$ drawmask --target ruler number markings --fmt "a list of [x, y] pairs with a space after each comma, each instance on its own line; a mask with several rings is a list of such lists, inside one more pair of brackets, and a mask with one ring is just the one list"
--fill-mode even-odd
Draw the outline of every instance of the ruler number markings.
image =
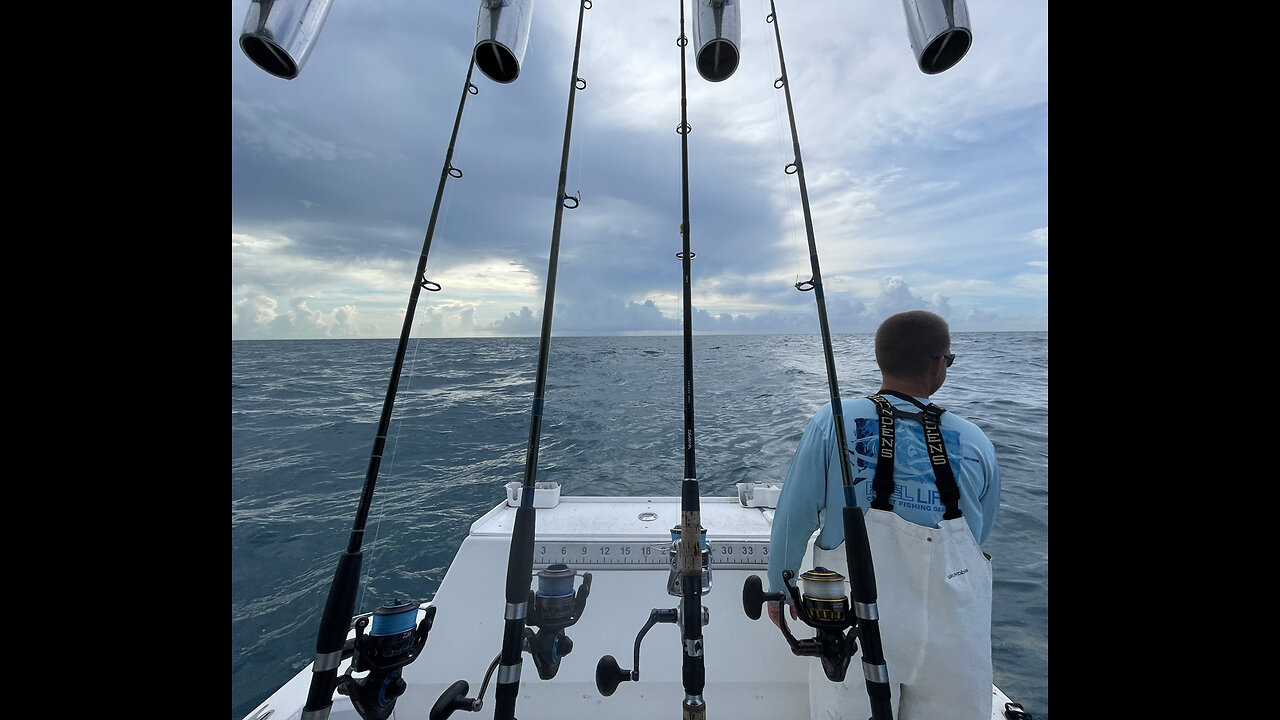
[[[543, 565], [561, 563], [573, 566], [648, 566], [669, 564], [668, 542], [630, 542], [612, 543], [590, 542], [551, 542], [537, 543], [536, 562]], [[767, 565], [769, 548], [768, 541], [718, 541], [710, 540], [712, 567], [719, 565]]]

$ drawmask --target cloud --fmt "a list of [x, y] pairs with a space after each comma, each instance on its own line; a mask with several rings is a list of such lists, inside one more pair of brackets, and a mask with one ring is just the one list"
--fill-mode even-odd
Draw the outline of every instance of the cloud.
[[362, 321], [354, 306], [344, 305], [326, 313], [309, 309], [306, 298], [295, 298], [290, 301], [290, 309], [282, 313], [277, 312], [278, 303], [273, 299], [255, 291], [250, 291], [236, 306], [232, 318], [233, 339], [311, 339], [366, 338], [377, 337], [377, 327], [373, 324]]
[[[554, 302], [556, 333], [661, 333], [680, 328], [682, 194], [688, 187], [696, 332], [817, 332], [814, 298], [791, 287], [812, 274], [799, 177], [782, 172], [796, 158], [780, 71], [768, 2], [743, 7], [742, 64], [732, 78], [709, 84], [690, 72], [686, 106], [692, 133], [675, 133], [682, 113], [677, 15], [653, 3], [597, 3], [586, 15], [579, 74], [588, 85], [576, 94], [564, 188], [581, 206], [557, 211], [577, 6], [539, 3], [520, 79], [503, 86], [474, 73], [475, 94], [462, 94], [477, 8], [469, 3], [362, 3], [335, 8], [301, 77], [284, 82], [252, 66], [237, 45], [246, 7], [233, 5], [232, 122], [233, 337], [267, 337], [270, 333], [398, 336], [417, 261], [428, 250], [427, 277], [443, 288], [422, 298], [413, 329], [428, 335], [539, 334], [553, 234], [559, 241]], [[833, 331], [868, 332], [896, 308], [939, 308], [958, 326], [970, 321], [995, 329], [1047, 322], [1047, 6], [1013, 0], [991, 0], [972, 9], [976, 41], [968, 57], [942, 75], [925, 76], [914, 66], [900, 9], [815, 3], [783, 8], [780, 20], [810, 213]], [[462, 177], [441, 178], [446, 153]], [[451, 138], [460, 100], [465, 100], [456, 138]]]
[[244, 147], [285, 160], [335, 160], [339, 155], [338, 146], [333, 141], [318, 137], [295, 125], [277, 113], [275, 109], [263, 102], [241, 102], [233, 99], [232, 105], [233, 115], [240, 119], [238, 137]]
[[509, 313], [501, 319], [491, 324], [489, 329], [496, 334], [507, 335], [540, 335], [542, 322], [540, 315], [536, 318], [528, 307], [522, 307], [519, 312]]

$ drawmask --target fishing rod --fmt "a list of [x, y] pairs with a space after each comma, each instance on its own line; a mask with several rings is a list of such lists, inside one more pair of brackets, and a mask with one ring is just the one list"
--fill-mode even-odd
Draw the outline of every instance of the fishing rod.
[[681, 137], [682, 159], [682, 252], [677, 255], [682, 264], [683, 288], [684, 430], [684, 478], [682, 482], [679, 557], [681, 595], [681, 623], [683, 645], [682, 678], [685, 694], [682, 704], [683, 720], [696, 720], [706, 717], [706, 704], [702, 694], [705, 684], [704, 642], [702, 630], [704, 609], [702, 604], [705, 533], [700, 521], [700, 496], [695, 460], [691, 280], [691, 262], [695, 255], [691, 250], [688, 136], [691, 131], [687, 113], [686, 49], [688, 44], [684, 24], [684, 3], [680, 0], [680, 18], [681, 122], [678, 131]]
[[[591, 574], [586, 572], [575, 596], [573, 589], [574, 572], [565, 565], [556, 563], [539, 572], [539, 588], [535, 594], [531, 588], [536, 521], [535, 480], [543, 415], [563, 210], [577, 208], [580, 198], [566, 194], [566, 182], [576, 90], [586, 89], [586, 81], [578, 76], [579, 62], [585, 12], [592, 7], [592, 0], [581, 0], [580, 4], [547, 275], [536, 379], [523, 483], [513, 526], [505, 586], [504, 633], [500, 652], [489, 671], [496, 669], [495, 720], [513, 720], [519, 689], [524, 649], [532, 653], [540, 678], [549, 679], [557, 673], [560, 659], [572, 650], [572, 641], [563, 632], [581, 617], [590, 590]], [[431, 720], [442, 720], [457, 710], [480, 711], [488, 674], [476, 699], [463, 697], [469, 688], [465, 680], [456, 681], [437, 701], [430, 714]]]
[[685, 52], [690, 40], [685, 35], [685, 2], [680, 1], [680, 129], [680, 180], [681, 212], [680, 235], [685, 247], [677, 256], [684, 276], [685, 404], [685, 479], [680, 485], [680, 575], [681, 637], [684, 641], [685, 654], [681, 667], [681, 679], [685, 686], [685, 699], [681, 704], [685, 720], [695, 720], [707, 716], [707, 704], [703, 697], [703, 688], [707, 681], [703, 651], [703, 556], [707, 531], [701, 527], [701, 506], [698, 489], [698, 476], [694, 456], [694, 307], [692, 301], [691, 264], [695, 254], [690, 249], [689, 198], [689, 96], [686, 85]]
[[[795, 159], [783, 171], [797, 176], [803, 209], [812, 274], [811, 280], [796, 283], [797, 290], [815, 293], [828, 380], [833, 422], [836, 431], [845, 500], [842, 516], [850, 584], [856, 620], [848, 615], [848, 601], [818, 588], [838, 587], [841, 577], [825, 568], [817, 568], [800, 576], [807, 590], [804, 599], [791, 584], [795, 572], [784, 569], [784, 581], [796, 607], [803, 612], [803, 621], [818, 630], [818, 637], [809, 643], [797, 641], [786, 627], [785, 612], [779, 612], [780, 627], [796, 655], [820, 655], [828, 678], [842, 682], [849, 661], [856, 648], [854, 631], [861, 640], [863, 672], [874, 720], [892, 720], [891, 692], [879, 629], [877, 595], [872, 557], [863, 512], [854, 499], [851, 467], [846, 449], [848, 445], [811, 214], [796, 123], [786, 70], [779, 24], [774, 1], [770, 0], [771, 11], [765, 22], [774, 24], [781, 74], [773, 85], [784, 90]], [[744, 589], [744, 606], [751, 619], [759, 619], [761, 602], [782, 600], [782, 592], [762, 593], [760, 579], [752, 575]]]
[[[451, 163], [467, 95], [479, 92], [471, 81], [474, 58], [469, 65], [410, 295], [353, 529], [345, 552], [341, 556], [325, 604], [318, 633], [313, 674], [301, 720], [327, 720], [335, 690], [350, 697], [363, 718], [371, 720], [388, 717], [405, 686], [399, 671], [420, 653], [435, 617], [435, 607], [427, 608], [425, 617], [415, 630], [412, 623], [419, 605], [398, 601], [387, 604], [374, 614], [370, 635], [364, 635], [364, 626], [357, 623], [357, 640], [349, 644], [346, 639], [352, 623], [363, 559], [362, 544], [418, 299], [422, 290], [439, 291], [442, 286], [425, 278], [426, 265], [447, 180], [463, 176]], [[337, 678], [338, 666], [347, 656], [354, 659], [344, 678]], [[364, 679], [352, 678], [351, 671], [371, 670]]]
[[[700, 517], [700, 497], [695, 458], [691, 278], [691, 261], [696, 255], [691, 250], [688, 169], [688, 136], [691, 131], [687, 113], [686, 49], [689, 41], [685, 34], [684, 4], [681, 0], [679, 45], [681, 58], [681, 122], [677, 129], [682, 145], [682, 251], [675, 256], [682, 262], [683, 288], [683, 337], [684, 477], [681, 488], [681, 523], [672, 528], [672, 545], [669, 551], [671, 575], [668, 581], [668, 594], [681, 598], [678, 609], [654, 609], [634, 641], [634, 670], [621, 669], [612, 655], [606, 655], [597, 663], [596, 684], [602, 695], [611, 696], [622, 681], [639, 681], [640, 646], [645, 634], [657, 623], [678, 623], [682, 631], [682, 681], [685, 693], [682, 703], [682, 719], [699, 720], [706, 718], [704, 642], [702, 628], [710, 619], [700, 599], [711, 587], [710, 551]], [[721, 47], [714, 41], [709, 55], [732, 58], [732, 66], [725, 70], [713, 65], [714, 77], [723, 80], [736, 66], [736, 47]]]

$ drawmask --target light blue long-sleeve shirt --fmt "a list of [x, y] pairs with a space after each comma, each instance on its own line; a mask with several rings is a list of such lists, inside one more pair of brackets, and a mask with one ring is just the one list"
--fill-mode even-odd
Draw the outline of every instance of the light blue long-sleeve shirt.
[[[827, 404], [814, 415], [800, 440], [780, 494], [772, 525], [768, 574], [771, 591], [783, 591], [782, 571], [789, 568], [798, 574], [807, 568], [800, 568], [810, 537], [820, 526], [819, 546], [834, 550], [844, 539], [842, 517], [845, 498], [831, 403]], [[941, 432], [960, 493], [959, 507], [979, 545], [984, 542], [994, 525], [1000, 502], [1000, 472], [992, 443], [977, 426], [947, 410], [941, 417]], [[924, 441], [923, 426], [915, 420], [900, 417], [896, 420], [895, 489], [891, 499], [895, 513], [912, 523], [937, 528], [945, 511]], [[876, 405], [866, 397], [842, 401], [855, 500], [865, 513], [870, 508], [879, 439]], [[896, 408], [913, 413], [919, 410], [902, 399], [885, 396]], [[916, 398], [927, 405], [928, 399]]]

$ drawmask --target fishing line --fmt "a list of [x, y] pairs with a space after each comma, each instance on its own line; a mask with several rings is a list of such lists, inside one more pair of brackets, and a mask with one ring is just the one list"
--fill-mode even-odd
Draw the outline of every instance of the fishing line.
[[[387, 515], [387, 508], [384, 494], [380, 499], [372, 537], [369, 541], [368, 559], [356, 607], [366, 606], [366, 594], [368, 581], [373, 577], [381, 526]], [[395, 422], [395, 433], [388, 443], [391, 449], [389, 457], [386, 461], [387, 467], [382, 479], [384, 491], [388, 483], [398, 479], [395, 473], [396, 456], [404, 426], [403, 418]], [[416, 370], [426, 339], [418, 333], [414, 338], [412, 356], [407, 364], [409, 372], [403, 383], [406, 389], [412, 389], [416, 376]], [[442, 226], [447, 226], [453, 191], [447, 188], [442, 207]], [[431, 308], [426, 307], [419, 310], [424, 321]], [[444, 331], [444, 317], [442, 313], [441, 318], [441, 331]]]
[[[364, 606], [368, 580], [374, 576], [374, 566], [376, 558], [376, 551], [382, 523], [387, 515], [386, 502], [380, 502], [372, 537], [369, 541], [368, 560], [363, 578], [366, 582], [362, 583], [357, 607]], [[395, 475], [395, 460], [404, 423], [402, 418], [395, 423], [395, 434], [388, 444], [391, 448], [389, 457], [386, 461], [387, 469], [382, 478], [384, 489], [387, 483], [397, 479]], [[414, 337], [412, 357], [407, 364], [409, 372], [403, 383], [407, 389], [411, 389], [416, 375], [416, 370], [425, 338], [418, 334]], [[441, 207], [441, 217], [436, 229], [447, 227], [454, 190], [444, 182], [444, 193], [437, 202], [437, 207]], [[443, 172], [447, 177], [462, 178], [462, 171], [454, 166], [449, 159]], [[456, 139], [451, 148], [466, 137], [466, 127], [458, 126]], [[479, 91], [470, 81], [469, 75], [464, 92], [468, 94], [475, 94]], [[419, 309], [424, 320], [431, 307]], [[431, 283], [432, 287], [440, 288], [439, 284]], [[442, 315], [441, 320], [442, 332], [444, 319]], [[425, 279], [425, 274], [420, 272], [420, 277]], [[442, 232], [442, 240], [446, 236]]]
[[[384, 493], [380, 495], [377, 503], [378, 509], [373, 527], [373, 533], [368, 543], [368, 562], [366, 563], [356, 607], [367, 607], [366, 600], [369, 581], [374, 577], [381, 527], [387, 515], [386, 492], [387, 486], [398, 480], [395, 470], [396, 457], [405, 422], [401, 419], [395, 422], [394, 436], [388, 443], [391, 449], [390, 456], [386, 461], [387, 467], [382, 479]], [[403, 383], [407, 389], [411, 389], [416, 375], [416, 370], [424, 340], [420, 335], [414, 338], [412, 358], [408, 361], [409, 374]]]
[[[582, 195], [583, 178], [585, 178], [587, 162], [582, 161], [584, 157], [590, 160], [590, 155], [587, 151], [588, 142], [593, 136], [589, 133], [584, 133], [572, 153], [572, 159], [570, 163], [575, 177], [575, 182], [566, 184], [575, 186], [577, 190], [575, 197], [580, 199]], [[583, 55], [588, 62], [583, 64], [588, 66], [593, 59], [590, 49], [591, 45], [591, 19], [587, 18], [584, 23], [583, 38], [584, 51]], [[578, 90], [586, 90], [585, 80], [583, 80]]]
[[426, 279], [425, 270], [446, 182], [449, 177], [461, 177], [461, 172], [452, 166], [451, 160], [467, 95], [478, 91], [471, 81], [474, 64], [474, 54], [468, 68], [429, 223], [411, 291], [360, 499], [356, 517], [346, 550], [339, 560], [324, 608], [317, 636], [316, 657], [302, 720], [324, 720], [328, 716], [334, 692], [339, 686], [337, 674], [359, 593], [363, 554], [362, 547], [373, 495], [377, 480], [418, 300], [422, 290], [437, 291], [441, 286]]
[[[785, 178], [777, 178], [772, 185], [779, 190], [771, 196], [784, 198], [785, 207], [777, 230], [782, 239], [780, 244], [789, 245], [791, 253], [782, 253], [790, 258], [792, 269], [793, 284], [800, 280], [802, 273], [801, 264], [805, 255], [801, 248], [800, 239], [796, 218], [795, 199], [787, 189]], [[789, 149], [784, 134], [786, 107], [783, 99], [776, 93], [770, 93], [770, 99], [775, 125], [773, 137], [776, 152], [779, 157], [785, 157]], [[752, 55], [760, 57], [772, 56], [774, 77], [780, 78], [782, 73], [778, 65], [778, 57], [768, 52], [772, 50], [766, 38], [758, 40], [758, 53]], [[757, 8], [764, 8], [764, 0], [757, 1]], [[779, 87], [776, 80], [773, 81], [775, 90]], [[767, 176], [771, 178], [777, 177], [771, 173]]]
[[874, 570], [864, 516], [854, 497], [853, 478], [848, 453], [843, 450], [849, 447], [837, 379], [834, 357], [802, 158], [791, 97], [775, 3], [770, 0], [771, 13], [766, 20], [774, 25], [781, 75], [774, 85], [784, 90], [795, 158], [785, 172], [797, 175], [812, 270], [812, 279], [795, 284], [798, 290], [814, 292], [818, 314], [828, 380], [833, 423], [840, 452], [840, 466], [845, 498], [843, 520], [850, 586], [858, 619], [858, 633], [862, 643], [862, 664], [873, 720], [892, 720], [888, 674], [880, 638]]
[[[800, 232], [798, 227], [795, 197], [789, 192], [785, 191], [786, 187], [785, 178], [777, 178], [778, 186], [785, 190], [780, 194], [785, 198], [786, 203], [784, 223], [791, 247], [790, 255], [793, 268], [793, 284], [800, 281], [803, 274], [802, 265], [805, 254], [801, 245]], [[775, 137], [777, 152], [780, 157], [785, 157], [789, 149], [786, 143], [784, 127], [789, 127], [785, 96], [773, 92], [772, 96], [777, 131]], [[775, 56], [775, 70], [777, 79], [772, 82], [775, 89], [780, 87], [778, 83], [783, 81], [784, 71], [777, 63]]]

